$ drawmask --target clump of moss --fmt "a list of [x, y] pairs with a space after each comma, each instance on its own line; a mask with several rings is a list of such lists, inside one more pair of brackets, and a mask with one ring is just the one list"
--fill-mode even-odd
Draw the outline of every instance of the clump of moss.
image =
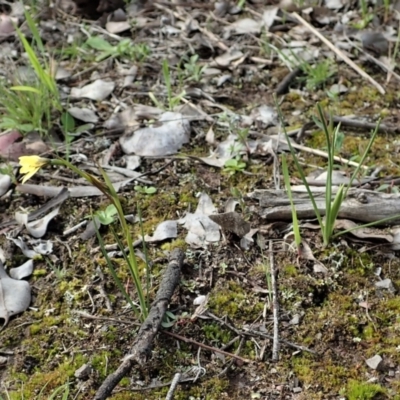
[[239, 284], [230, 280], [226, 286], [213, 291], [209, 304], [211, 310], [218, 315], [226, 315], [233, 319], [244, 315], [248, 321], [263, 310], [264, 304], [256, 299], [250, 294]]
[[384, 388], [377, 384], [355, 381], [357, 380], [352, 380], [347, 384], [346, 395], [348, 400], [370, 400], [374, 399], [376, 395], [381, 394], [385, 394], [386, 392]]

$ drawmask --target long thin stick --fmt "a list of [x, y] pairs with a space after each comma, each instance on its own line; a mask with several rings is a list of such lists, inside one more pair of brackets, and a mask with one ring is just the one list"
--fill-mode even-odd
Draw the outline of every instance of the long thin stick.
[[273, 309], [273, 336], [272, 357], [272, 361], [279, 361], [279, 346], [280, 348], [279, 339], [279, 308], [277, 288], [276, 273], [273, 254], [273, 244], [272, 240], [269, 240], [270, 263], [271, 283], [272, 291], [273, 299], [272, 297]]
[[[329, 158], [328, 153], [320, 150], [297, 144], [293, 142], [291, 144], [293, 148], [303, 151], [326, 158]], [[360, 164], [338, 156], [334, 156], [334, 160], [343, 164], [353, 166], [357, 168]], [[286, 138], [283, 138], [278, 141], [285, 144], [287, 144], [287, 142]], [[370, 168], [366, 166], [361, 166], [363, 169], [367, 170]]]
[[358, 73], [360, 75], [367, 80], [378, 89], [381, 94], [385, 94], [384, 88], [369, 75], [359, 67], [348, 57], [339, 49], [335, 46], [311, 25], [306, 21], [297, 13], [293, 12], [292, 14], [295, 18], [315, 35], [333, 51], [339, 57]]
[[175, 333], [163, 330], [162, 332], [170, 336], [180, 340], [186, 343], [188, 343], [193, 344], [210, 351], [212, 352], [216, 352], [223, 355], [234, 358], [244, 363], [249, 363], [252, 361], [251, 360], [244, 358], [241, 357], [235, 354], [227, 352], [223, 350], [201, 343], [189, 338], [187, 338]]

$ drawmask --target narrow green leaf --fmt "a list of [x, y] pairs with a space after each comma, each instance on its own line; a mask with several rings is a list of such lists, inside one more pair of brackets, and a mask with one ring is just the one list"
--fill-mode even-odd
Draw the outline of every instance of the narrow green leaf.
[[290, 199], [292, 218], [293, 226], [293, 230], [295, 238], [295, 242], [298, 250], [299, 249], [300, 249], [301, 242], [301, 238], [298, 220], [297, 216], [297, 212], [294, 204], [293, 199], [291, 188], [289, 175], [287, 163], [285, 154], [283, 152], [282, 157], [282, 168], [284, 179], [286, 189], [288, 193], [289, 201]]
[[13, 86], [9, 89], [16, 91], [22, 91], [35, 93], [39, 95], [41, 94], [41, 91], [38, 89], [33, 87], [25, 86]]
[[75, 121], [71, 114], [67, 113], [69, 112], [64, 112], [61, 116], [61, 122], [64, 132], [70, 133], [75, 131]]
[[45, 49], [38, 29], [37, 30], [37, 25], [28, 11], [26, 10], [25, 12], [25, 16], [28, 26], [37, 45], [40, 53], [43, 54], [45, 53]]
[[303, 170], [298, 160], [295, 150], [292, 145], [285, 126], [283, 116], [278, 103], [275, 96], [275, 102], [278, 112], [279, 118], [281, 122], [282, 128], [284, 132], [286, 140], [288, 145], [297, 169], [301, 177], [302, 181], [306, 188], [309, 197], [312, 203], [313, 208], [322, 232], [324, 225], [321, 216], [321, 214], [318, 208], [313, 194], [308, 183]]
[[125, 288], [116, 272], [112, 262], [108, 255], [107, 251], [106, 251], [104, 242], [100, 234], [97, 224], [95, 222], [96, 235], [99, 242], [99, 245], [111, 274], [119, 289], [134, 312], [138, 315], [140, 314], [138, 309], [133, 302], [131, 298], [127, 292], [126, 292]]
[[112, 52], [115, 50], [115, 47], [113, 46], [107, 41], [99, 36], [92, 36], [86, 40], [85, 44], [96, 50]]

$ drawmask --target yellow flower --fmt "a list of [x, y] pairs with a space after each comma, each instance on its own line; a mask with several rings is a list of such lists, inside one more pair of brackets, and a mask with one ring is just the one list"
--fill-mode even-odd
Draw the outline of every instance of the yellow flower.
[[48, 164], [49, 160], [45, 158], [42, 158], [38, 156], [21, 156], [23, 157], [19, 157], [19, 163], [21, 167], [19, 172], [23, 175], [22, 184], [26, 182], [28, 180], [41, 169], [44, 165]]

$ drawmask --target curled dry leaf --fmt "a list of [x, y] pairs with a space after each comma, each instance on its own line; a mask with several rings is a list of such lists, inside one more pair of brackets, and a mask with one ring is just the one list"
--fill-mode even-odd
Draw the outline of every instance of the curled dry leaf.
[[45, 241], [43, 240], [34, 240], [29, 243], [33, 245], [34, 252], [35, 250], [38, 254], [45, 255], [50, 255], [53, 251], [53, 242], [50, 240]]
[[239, 59], [244, 55], [241, 51], [237, 50], [229, 50], [229, 51], [219, 56], [214, 59], [214, 62], [211, 63], [210, 66], [216, 66], [227, 67], [233, 62]]
[[129, 136], [125, 134], [120, 140], [121, 147], [125, 154], [135, 154], [143, 156], [162, 156], [176, 153], [182, 145], [189, 142], [190, 134], [190, 123], [181, 113], [166, 112], [160, 116], [159, 121], [160, 125], [155, 125], [137, 130]]
[[335, 222], [335, 229], [344, 230], [355, 229], [349, 233], [358, 238], [363, 239], [379, 239], [384, 240], [390, 243], [394, 242], [393, 241], [393, 235], [388, 232], [387, 230], [374, 227], [370, 227], [357, 228], [357, 224], [351, 220], [344, 219], [340, 219]]
[[225, 213], [210, 215], [210, 219], [217, 223], [224, 230], [233, 233], [241, 238], [247, 234], [250, 230], [250, 224], [242, 218], [242, 216], [236, 212], [232, 211], [234, 212], [229, 212]]
[[4, 195], [9, 189], [12, 183], [11, 178], [9, 175], [6, 175], [0, 174], [0, 197]]
[[146, 242], [155, 242], [177, 237], [177, 221], [169, 220], [168, 221], [164, 221], [158, 225], [154, 232], [153, 236], [146, 235], [144, 238]]
[[18, 267], [10, 269], [10, 274], [11, 278], [15, 279], [20, 280], [27, 277], [31, 275], [33, 271], [33, 261], [34, 260], [30, 259], [29, 260], [25, 262], [25, 263]]
[[104, 123], [105, 128], [110, 129], [122, 129], [130, 127], [135, 128], [140, 127], [140, 121], [147, 119], [156, 119], [163, 113], [159, 108], [145, 105], [137, 104], [117, 114], [111, 116], [109, 120]]
[[4, 320], [3, 328], [7, 325], [10, 317], [26, 310], [29, 306], [31, 299], [31, 290], [28, 282], [10, 278], [7, 274], [2, 263], [0, 261], [0, 318]]
[[211, 156], [207, 157], [199, 157], [199, 159], [208, 165], [221, 168], [224, 167], [226, 161], [236, 157], [236, 156], [245, 151], [245, 146], [240, 141], [238, 135], [230, 134], [223, 142], [219, 143], [216, 149]]
[[106, 30], [109, 32], [114, 34], [123, 32], [128, 30], [131, 29], [131, 23], [128, 21], [121, 21], [113, 22], [115, 21], [111, 21], [106, 23]]
[[10, 16], [5, 14], [1, 14], [0, 17], [0, 38], [4, 38], [9, 36], [13, 34], [15, 31], [15, 25], [18, 24], [18, 18], [14, 18]]
[[275, 108], [266, 105], [262, 105], [258, 107], [254, 109], [253, 109], [250, 115], [254, 120], [262, 123], [265, 127], [278, 125], [279, 121], [277, 112], [276, 112]]
[[20, 248], [24, 256], [31, 259], [37, 256], [38, 256], [38, 253], [36, 251], [29, 249], [27, 245], [21, 237], [15, 238], [9, 237], [11, 236], [6, 236], [7, 238], [8, 239], [12, 241], [16, 246]]
[[217, 211], [216, 207], [213, 204], [211, 197], [207, 194], [203, 192], [200, 195], [198, 205], [196, 209], [195, 213], [198, 214], [210, 215], [216, 213]]
[[57, 207], [47, 215], [39, 220], [27, 223], [25, 226], [30, 235], [34, 237], [35, 238], [39, 238], [43, 237], [46, 233], [48, 224], [52, 219], [58, 215], [60, 207]]
[[203, 247], [209, 243], [218, 242], [220, 239], [220, 230], [219, 225], [210, 219], [207, 215], [201, 214], [196, 214], [189, 213], [179, 221], [188, 231], [188, 233], [185, 239], [186, 243], [187, 243], [195, 247]]
[[73, 117], [81, 121], [86, 122], [93, 123], [97, 123], [99, 118], [93, 110], [86, 108], [72, 107], [68, 109], [68, 113]]
[[242, 34], [259, 34], [261, 30], [261, 28], [263, 24], [259, 21], [255, 21], [254, 19], [248, 18], [243, 18], [231, 24], [224, 29], [227, 33], [226, 37], [230, 35], [228, 34], [233, 31], [234, 33], [239, 35]]
[[71, 96], [78, 98], [87, 98], [98, 101], [101, 101], [108, 97], [111, 94], [115, 87], [115, 83], [99, 79], [81, 88], [73, 88], [71, 91]]

